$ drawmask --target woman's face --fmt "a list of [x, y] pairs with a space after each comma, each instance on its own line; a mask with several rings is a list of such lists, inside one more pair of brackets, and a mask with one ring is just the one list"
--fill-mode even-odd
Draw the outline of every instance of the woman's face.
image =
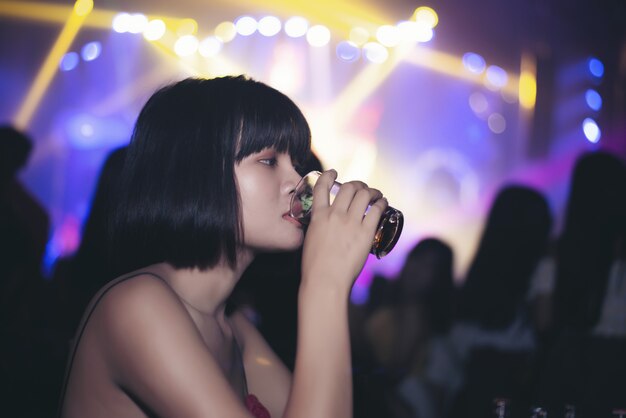
[[290, 156], [285, 153], [279, 153], [270, 147], [258, 153], [252, 154], [244, 158], [240, 163], [235, 165], [235, 176], [239, 190], [241, 203], [242, 221], [244, 237], [244, 246], [255, 251], [288, 251], [296, 249], [302, 244], [304, 235], [302, 225], [297, 221], [289, 216], [289, 205], [294, 188], [301, 177], [293, 167]]

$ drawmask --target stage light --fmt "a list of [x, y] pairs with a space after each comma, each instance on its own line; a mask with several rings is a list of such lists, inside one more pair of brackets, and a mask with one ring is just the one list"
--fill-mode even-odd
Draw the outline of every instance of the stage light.
[[342, 41], [337, 45], [336, 52], [337, 56], [343, 61], [352, 62], [356, 61], [360, 56], [360, 51], [357, 45], [352, 42], [348, 41]]
[[238, 34], [245, 36], [249, 36], [256, 32], [258, 24], [256, 20], [249, 16], [243, 16], [238, 18], [235, 22], [235, 26]]
[[79, 16], [85, 16], [89, 14], [93, 9], [93, 1], [91, 0], [77, 0], [74, 6], [74, 12]]
[[129, 31], [130, 24], [132, 19], [130, 14], [126, 13], [118, 13], [114, 18], [112, 22], [112, 27], [115, 32], [120, 33], [125, 33]]
[[519, 86], [518, 93], [519, 101], [521, 106], [527, 109], [532, 109], [535, 105], [536, 100], [537, 86], [536, 79], [533, 73], [526, 71], [522, 71], [519, 78]]
[[465, 68], [472, 73], [476, 74], [480, 74], [484, 71], [486, 67], [486, 63], [483, 57], [475, 53], [469, 52], [462, 56], [462, 61]]
[[280, 20], [274, 16], [266, 16], [259, 20], [258, 25], [258, 29], [260, 34], [264, 36], [269, 37], [273, 36], [280, 32], [282, 27]]
[[62, 58], [59, 67], [61, 71], [70, 71], [74, 69], [78, 65], [79, 61], [79, 55], [75, 52], [67, 52]]
[[378, 43], [374, 42], [369, 42], [363, 46], [363, 54], [370, 62], [380, 64], [385, 62], [388, 58], [389, 54], [387, 49], [382, 45]]
[[86, 19], [86, 15], [80, 15], [73, 10], [64, 25], [38, 72], [14, 118], [13, 123], [18, 129], [25, 129], [30, 121], [50, 83], [55, 75], [64, 55], [68, 50]]
[[397, 27], [389, 25], [383, 25], [378, 28], [376, 32], [376, 37], [379, 43], [387, 47], [393, 47], [397, 46], [400, 40], [400, 33]]
[[149, 41], [155, 41], [161, 39], [164, 35], [166, 31], [166, 25], [162, 20], [158, 19], [153, 20], [149, 21], [143, 33], [144, 38]]
[[602, 108], [602, 99], [600, 95], [596, 90], [590, 89], [586, 91], [585, 96], [586, 102], [589, 107], [593, 110], [598, 111]]
[[416, 22], [412, 21], [401, 21], [396, 25], [399, 31], [401, 42], [414, 43], [419, 42], [420, 36], [420, 32], [419, 27]]
[[436, 12], [432, 8], [423, 6], [425, 7], [420, 7], [416, 9], [413, 15], [414, 20], [419, 24], [423, 24], [432, 29], [436, 27], [438, 23], [438, 16]]
[[434, 33], [433, 29], [427, 26], [417, 23], [416, 26], [417, 31], [416, 33], [417, 41], [420, 42], [424, 43], [428, 42], [433, 39], [434, 35]]
[[147, 17], [140, 13], [135, 13], [130, 16], [128, 31], [129, 33], [136, 34], [140, 33], [147, 27], [148, 21]]
[[226, 21], [221, 23], [215, 28], [214, 33], [216, 37], [224, 43], [228, 43], [234, 39], [237, 33], [236, 27], [234, 23], [229, 21]]
[[198, 50], [199, 42], [195, 36], [191, 35], [187, 35], [179, 38], [176, 42], [174, 46], [174, 50], [177, 55], [181, 57], [189, 56], [193, 54]]
[[590, 118], [586, 118], [583, 122], [582, 126], [584, 134], [588, 141], [592, 143], [596, 143], [600, 140], [601, 136], [601, 130], [597, 124], [594, 120]]
[[489, 85], [497, 89], [503, 88], [507, 84], [508, 80], [508, 76], [505, 70], [500, 67], [494, 65], [490, 65], [486, 70], [486, 80]]
[[290, 18], [285, 22], [284, 29], [286, 34], [290, 37], [294, 38], [298, 38], [304, 36], [307, 32], [309, 26], [308, 22], [304, 17], [295, 16]]
[[320, 47], [324, 46], [328, 44], [331, 38], [331, 34], [329, 29], [322, 25], [315, 25], [308, 29], [306, 37], [308, 42], [311, 46]]
[[199, 48], [199, 52], [202, 56], [207, 58], [216, 56], [221, 50], [223, 45], [221, 41], [215, 36], [211, 36], [206, 38], [200, 43]]
[[360, 27], [355, 27], [350, 30], [349, 36], [349, 40], [358, 46], [361, 46], [368, 42], [370, 38], [370, 32], [364, 28]]
[[469, 105], [472, 110], [476, 115], [480, 115], [487, 111], [488, 107], [488, 102], [486, 96], [481, 92], [475, 92], [470, 95], [469, 100]]
[[487, 120], [488, 126], [491, 131], [497, 134], [503, 133], [506, 129], [506, 120], [501, 114], [497, 113], [492, 113]]
[[187, 18], [180, 21], [176, 29], [176, 34], [180, 37], [191, 35], [195, 35], [198, 29], [198, 25], [196, 21], [190, 18]]
[[590, 73], [594, 76], [598, 78], [602, 78], [604, 74], [604, 66], [602, 62], [596, 58], [590, 58], [588, 62], [588, 66]]
[[81, 50], [81, 55], [84, 61], [92, 61], [96, 59], [101, 54], [102, 47], [100, 42], [95, 41], [85, 44]]

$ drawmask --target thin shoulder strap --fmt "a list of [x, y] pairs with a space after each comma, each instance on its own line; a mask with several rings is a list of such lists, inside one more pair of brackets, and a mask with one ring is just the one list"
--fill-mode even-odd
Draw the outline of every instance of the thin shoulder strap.
[[113, 280], [103, 287], [94, 297], [88, 306], [82, 318], [76, 333], [70, 354], [67, 363], [60, 395], [57, 413], [57, 418], [61, 417], [62, 408], [65, 395], [69, 378], [72, 368], [76, 352], [87, 324], [95, 309], [104, 296], [114, 287], [120, 283], [141, 275], [151, 275], [163, 281], [165, 281], [162, 277], [154, 273], [147, 271], [140, 271], [125, 275]]

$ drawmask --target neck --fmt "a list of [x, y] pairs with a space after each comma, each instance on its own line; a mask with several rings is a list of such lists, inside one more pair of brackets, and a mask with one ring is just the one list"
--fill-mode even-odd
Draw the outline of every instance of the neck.
[[163, 277], [187, 307], [203, 316], [211, 316], [217, 319], [223, 319], [227, 300], [244, 271], [253, 259], [253, 254], [239, 254], [237, 264], [234, 268], [223, 262], [219, 263], [215, 266], [204, 270], [196, 268], [188, 268], [178, 269], [167, 263], [162, 263], [151, 266], [147, 269]]

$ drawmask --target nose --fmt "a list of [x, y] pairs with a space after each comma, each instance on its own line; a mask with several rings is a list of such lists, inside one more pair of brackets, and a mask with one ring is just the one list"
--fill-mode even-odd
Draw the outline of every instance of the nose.
[[294, 194], [296, 186], [299, 182], [302, 177], [295, 169], [296, 168], [291, 167], [286, 177], [286, 181], [284, 182], [283, 191], [288, 194]]

